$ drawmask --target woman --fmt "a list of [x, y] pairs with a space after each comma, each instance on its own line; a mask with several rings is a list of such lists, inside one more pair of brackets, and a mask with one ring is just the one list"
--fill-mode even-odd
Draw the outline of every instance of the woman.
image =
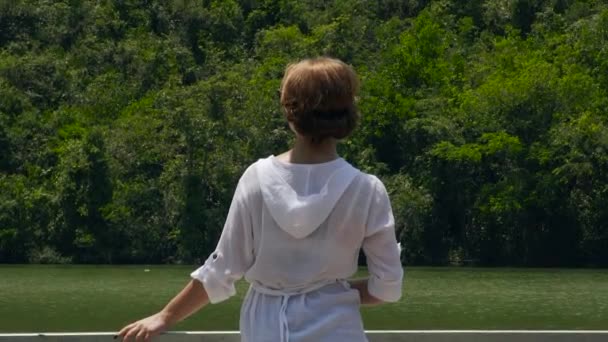
[[[247, 168], [238, 183], [221, 238], [216, 249], [203, 266], [193, 272], [191, 282], [158, 313], [124, 327], [118, 334], [125, 340], [146, 341], [208, 304], [220, 302], [235, 294], [234, 282], [244, 276], [251, 285], [241, 309], [240, 328], [242, 341], [262, 342], [303, 341], [366, 341], [359, 309], [360, 305], [397, 301], [401, 295], [403, 272], [400, 262], [400, 251], [395, 237], [394, 222], [389, 199], [383, 184], [375, 176], [362, 173], [337, 155], [336, 143], [350, 134], [357, 124], [358, 114], [355, 101], [359, 86], [358, 79], [352, 68], [339, 60], [328, 58], [317, 58], [302, 61], [289, 66], [282, 81], [280, 99], [285, 116], [296, 138], [292, 149], [280, 155], [261, 159]], [[345, 281], [357, 271], [358, 252], [362, 248], [366, 255], [370, 277], [366, 279]]]

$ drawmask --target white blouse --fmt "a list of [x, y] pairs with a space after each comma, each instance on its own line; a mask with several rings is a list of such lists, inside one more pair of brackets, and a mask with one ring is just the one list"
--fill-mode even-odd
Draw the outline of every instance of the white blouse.
[[368, 290], [373, 296], [387, 302], [397, 301], [401, 295], [403, 271], [400, 261], [400, 249], [395, 238], [394, 221], [389, 198], [382, 182], [374, 176], [360, 172], [341, 158], [322, 164], [293, 164], [280, 161], [271, 155], [253, 164], [246, 170], [238, 183], [222, 234], [215, 251], [191, 276], [202, 282], [212, 303], [218, 303], [236, 294], [234, 283], [244, 276], [251, 286], [241, 309], [240, 329], [242, 341], [262, 342], [267, 341], [366, 341], [359, 311], [360, 302], [357, 290], [351, 289], [346, 280], [357, 272], [358, 251], [362, 248], [367, 258], [369, 275]]

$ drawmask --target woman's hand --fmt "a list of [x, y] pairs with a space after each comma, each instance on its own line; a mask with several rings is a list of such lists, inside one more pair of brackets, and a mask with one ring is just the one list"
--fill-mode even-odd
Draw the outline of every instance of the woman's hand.
[[359, 279], [357, 280], [350, 280], [349, 283], [352, 289], [356, 289], [359, 293], [361, 305], [376, 305], [383, 304], [383, 301], [373, 296], [369, 293], [368, 286], [368, 279]]
[[125, 342], [131, 341], [136, 342], [149, 342], [151, 338], [160, 334], [168, 328], [168, 323], [165, 317], [160, 313], [156, 314], [130, 324], [124, 327], [115, 338], [120, 337]]
[[118, 334], [115, 338], [119, 337], [125, 342], [149, 342], [151, 338], [160, 334], [175, 324], [189, 316], [206, 305], [209, 301], [208, 295], [201, 282], [196, 280], [191, 280], [179, 294], [178, 294], [158, 313], [125, 326]]

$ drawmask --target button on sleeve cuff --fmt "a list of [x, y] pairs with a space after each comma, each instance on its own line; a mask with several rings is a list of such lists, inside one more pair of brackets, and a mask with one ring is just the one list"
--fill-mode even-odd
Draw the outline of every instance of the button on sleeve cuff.
[[193, 272], [189, 275], [194, 279], [200, 281], [203, 285], [211, 303], [214, 304], [222, 302], [235, 295], [236, 291], [233, 282], [228, 281], [224, 281], [220, 275], [218, 275], [214, 268], [208, 265], [204, 265]]

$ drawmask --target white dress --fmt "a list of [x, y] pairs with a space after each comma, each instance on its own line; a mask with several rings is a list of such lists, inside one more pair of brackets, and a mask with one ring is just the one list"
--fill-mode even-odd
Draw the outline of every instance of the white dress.
[[341, 158], [322, 164], [289, 164], [270, 156], [251, 165], [239, 180], [221, 237], [214, 253], [190, 276], [202, 282], [212, 303], [218, 303], [236, 294], [234, 283], [244, 276], [251, 285], [241, 309], [240, 329], [242, 341], [253, 342], [316, 342], [366, 341], [359, 309], [360, 303], [358, 291], [350, 288], [346, 280], [357, 271], [358, 252], [362, 248], [367, 258], [369, 276], [368, 289], [373, 296], [387, 302], [397, 301], [401, 296], [403, 270], [400, 261], [400, 249], [395, 238], [394, 221], [389, 199], [382, 182], [374, 176], [360, 172]]

